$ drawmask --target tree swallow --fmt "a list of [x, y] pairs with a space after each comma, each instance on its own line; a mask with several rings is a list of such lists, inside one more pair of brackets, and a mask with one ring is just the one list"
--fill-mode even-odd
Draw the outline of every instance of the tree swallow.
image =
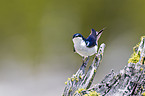
[[74, 45], [74, 52], [75, 52], [82, 56], [83, 58], [83, 64], [85, 59], [86, 58], [95, 54], [96, 52], [97, 54], [98, 44], [98, 40], [100, 37], [104, 29], [103, 29], [98, 32], [93, 29], [91, 29], [91, 32], [89, 36], [87, 37], [89, 38], [85, 38], [79, 33], [77, 33], [73, 35], [73, 40], [72, 38]]

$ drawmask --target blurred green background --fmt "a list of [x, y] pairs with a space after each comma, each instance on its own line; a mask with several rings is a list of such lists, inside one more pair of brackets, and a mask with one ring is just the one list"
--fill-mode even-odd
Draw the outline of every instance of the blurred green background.
[[90, 33], [91, 27], [98, 31], [105, 27], [106, 28], [101, 37], [99, 41], [99, 45], [104, 42], [106, 45], [103, 61], [100, 65], [95, 78], [94, 83], [97, 83], [101, 81], [105, 75], [113, 69], [117, 72], [125, 66], [132, 52], [132, 48], [139, 42], [140, 36], [145, 35], [145, 0], [75, 0], [71, 1], [65, 0], [23, 0], [2, 0], [0, 4], [0, 96], [60, 96], [62, 93], [65, 85], [64, 83], [72, 74], [76, 72], [81, 65], [82, 59], [78, 54], [73, 53], [73, 48], [72, 37], [74, 33], [80, 33], [86, 38]]

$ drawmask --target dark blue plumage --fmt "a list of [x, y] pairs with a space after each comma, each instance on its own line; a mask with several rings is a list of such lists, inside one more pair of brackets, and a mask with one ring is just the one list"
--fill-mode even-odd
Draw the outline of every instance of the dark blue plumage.
[[[91, 29], [91, 31], [90, 35], [86, 38], [85, 38], [79, 33], [74, 34], [73, 37], [73, 38], [80, 37], [85, 41], [87, 47], [90, 48], [91, 48], [97, 45], [97, 42], [100, 37], [102, 33], [103, 29], [98, 32], [97, 32], [93, 29]], [[74, 47], [74, 51], [75, 53], [75, 49]]]
[[100, 37], [103, 31], [103, 29], [98, 32], [93, 29], [91, 29], [91, 31], [90, 35], [86, 38], [85, 38], [79, 33], [74, 34], [73, 37], [72, 42], [73, 40], [74, 46], [73, 45], [74, 49], [74, 53], [75, 52], [82, 56], [83, 58], [83, 62], [84, 60], [84, 58], [94, 55], [96, 53], [97, 53], [98, 44], [98, 40]]
[[91, 29], [91, 33], [85, 41], [86, 41], [86, 42], [87, 47], [94, 47], [96, 44], [96, 37], [97, 39], [96, 35], [96, 31], [93, 29]]

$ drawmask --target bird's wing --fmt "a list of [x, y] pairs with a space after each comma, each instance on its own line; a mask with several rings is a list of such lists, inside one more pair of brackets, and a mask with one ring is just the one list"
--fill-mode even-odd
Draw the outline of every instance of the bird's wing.
[[91, 29], [91, 32], [89, 36], [92, 36], [96, 38], [96, 34], [97, 35], [95, 30], [93, 29]]
[[93, 29], [91, 29], [91, 33], [90, 34], [86, 40], [86, 43], [87, 47], [92, 47], [96, 45], [97, 43], [98, 45], [98, 41], [104, 29], [104, 28], [98, 32]]
[[86, 40], [86, 43], [87, 47], [92, 47], [96, 45], [96, 31], [93, 29], [91, 29], [91, 33], [90, 34]]

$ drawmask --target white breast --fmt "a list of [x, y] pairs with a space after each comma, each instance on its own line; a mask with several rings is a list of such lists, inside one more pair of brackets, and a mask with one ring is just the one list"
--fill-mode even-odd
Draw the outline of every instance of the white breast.
[[87, 47], [85, 41], [80, 37], [75, 38], [73, 39], [74, 47], [77, 53], [82, 56], [86, 57], [94, 55], [96, 52], [97, 54], [97, 46], [96, 46], [89, 48]]

